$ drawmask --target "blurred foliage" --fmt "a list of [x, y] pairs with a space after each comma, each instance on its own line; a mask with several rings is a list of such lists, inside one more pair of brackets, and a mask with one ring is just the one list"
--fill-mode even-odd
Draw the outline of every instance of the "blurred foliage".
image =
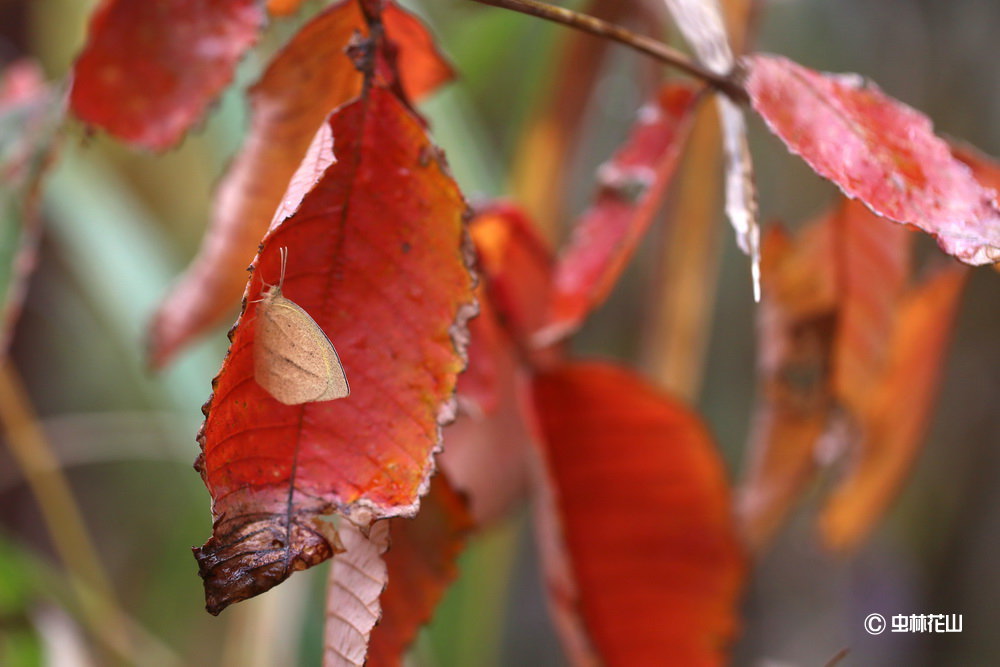
[[[208, 496], [191, 466], [200, 411], [225, 350], [225, 331], [220, 330], [159, 376], [146, 372], [141, 341], [148, 315], [197, 246], [208, 216], [211, 191], [246, 127], [242, 91], [257, 75], [266, 59], [321, 2], [312, 1], [297, 18], [274, 21], [256, 52], [242, 64], [237, 81], [198, 132], [163, 157], [131, 152], [107, 139], [70, 126], [59, 165], [49, 177], [45, 196], [46, 234], [12, 352], [55, 450], [64, 463], [80, 505], [126, 611], [191, 664], [319, 664], [324, 568], [297, 575], [276, 590], [214, 618], [203, 611], [201, 584], [188, 549], [210, 534]], [[962, 309], [933, 431], [905, 495], [867, 549], [854, 562], [834, 562], [820, 553], [804, 522], [796, 522], [759, 566], [748, 602], [746, 626], [737, 661], [748, 664], [765, 658], [800, 664], [821, 664], [849, 644], [857, 664], [980, 664], [1000, 652], [995, 603], [1000, 587], [994, 565], [1000, 557], [1000, 415], [1000, 359], [996, 272], [976, 270]], [[996, 1], [864, 0], [765, 2], [756, 44], [822, 70], [863, 72], [892, 94], [930, 114], [941, 132], [962, 137], [994, 155], [1000, 154], [1000, 62], [992, 55], [1000, 9]], [[429, 18], [462, 78], [423, 107], [459, 181], [472, 198], [505, 193], [510, 164], [526, 120], [553, 75], [551, 56], [564, 29], [464, 0], [426, 0], [403, 3]], [[528, 521], [519, 516], [476, 541], [462, 560], [463, 575], [415, 652], [418, 665], [555, 664], [560, 653], [544, 611]], [[43, 662], [45, 627], [37, 610], [60, 600], [36, 563], [55, 561], [32, 497], [0, 452], [0, 664], [16, 666]], [[753, 306], [745, 261], [727, 235], [701, 407], [736, 469], [748, 426], [753, 388]], [[0, 0], [0, 57], [33, 54], [53, 78], [63, 77], [81, 43], [92, 0]], [[603, 98], [588, 115], [580, 148], [574, 152], [568, 199], [578, 211], [591, 192], [593, 169], [623, 137], [638, 104], [632, 74], [636, 57], [618, 51], [599, 89]], [[764, 218], [798, 223], [827, 204], [831, 190], [756, 126], [753, 138]], [[586, 353], [633, 359], [653, 259], [644, 252], [576, 343]], [[860, 621], [872, 609], [965, 614], [966, 629], [961, 635], [868, 638]]]

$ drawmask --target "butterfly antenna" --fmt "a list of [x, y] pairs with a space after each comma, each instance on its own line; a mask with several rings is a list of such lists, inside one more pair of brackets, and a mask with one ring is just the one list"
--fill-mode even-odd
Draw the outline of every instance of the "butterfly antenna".
[[287, 246], [282, 246], [279, 250], [281, 260], [280, 267], [280, 273], [278, 285], [278, 290], [281, 291], [283, 284], [287, 265], [288, 251]]

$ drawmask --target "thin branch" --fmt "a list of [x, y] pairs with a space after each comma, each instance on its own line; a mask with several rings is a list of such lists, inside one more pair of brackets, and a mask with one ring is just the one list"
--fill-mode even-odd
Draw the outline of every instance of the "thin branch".
[[746, 94], [741, 85], [729, 76], [716, 73], [706, 69], [691, 59], [685, 54], [651, 38], [634, 33], [622, 27], [585, 14], [539, 2], [535, 0], [473, 0], [482, 4], [503, 8], [556, 22], [597, 36], [614, 40], [706, 82], [735, 100], [742, 101], [746, 99]]

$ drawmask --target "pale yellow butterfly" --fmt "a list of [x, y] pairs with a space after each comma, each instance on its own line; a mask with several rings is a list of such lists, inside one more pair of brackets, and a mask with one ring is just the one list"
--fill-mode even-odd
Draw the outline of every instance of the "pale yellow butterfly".
[[276, 399], [287, 405], [331, 400], [347, 397], [350, 391], [343, 367], [332, 343], [312, 317], [299, 306], [281, 294], [287, 264], [288, 248], [283, 246], [279, 251], [281, 256], [280, 276], [277, 285], [267, 285], [257, 306], [256, 327], [253, 351], [254, 357], [254, 373], [256, 381]]

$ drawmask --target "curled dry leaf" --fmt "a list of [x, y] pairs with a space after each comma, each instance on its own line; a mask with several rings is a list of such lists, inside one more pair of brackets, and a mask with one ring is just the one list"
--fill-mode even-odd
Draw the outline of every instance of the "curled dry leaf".
[[982, 264], [1000, 261], [1000, 211], [994, 190], [981, 186], [966, 166], [954, 158], [946, 143], [934, 135], [929, 118], [885, 94], [856, 75], [821, 74], [780, 57], [759, 54], [746, 58], [747, 75], [746, 88], [754, 108], [791, 151], [801, 156], [817, 173], [837, 184], [848, 197], [860, 199], [877, 214], [901, 223], [911, 224], [934, 236], [942, 250], [968, 264]]
[[598, 660], [609, 665], [678, 664], [723, 664], [736, 629], [737, 607], [745, 567], [730, 512], [728, 487], [722, 465], [704, 425], [694, 413], [624, 369], [601, 363], [568, 363], [534, 377], [530, 396], [538, 429], [544, 503], [539, 506], [539, 537], [546, 560], [546, 578], [563, 584], [550, 590], [550, 601], [558, 618], [577, 617], [580, 622], [560, 624], [586, 630], [586, 642], [578, 632], [567, 638], [567, 648], [578, 664]]
[[0, 72], [0, 240], [0, 353], [6, 352], [25, 297], [28, 276], [34, 268], [40, 234], [40, 220], [38, 208], [41, 181], [50, 163], [55, 147], [57, 130], [62, 120], [65, 107], [62, 96], [45, 84], [41, 69], [33, 62], [19, 60]]
[[152, 150], [163, 150], [175, 145], [201, 117], [208, 106], [231, 80], [236, 64], [256, 40], [265, 19], [262, 3], [257, 0], [219, 0], [204, 3], [187, 0], [161, 0], [157, 2], [135, 2], [131, 0], [104, 0], [91, 19], [86, 46], [74, 65], [70, 98], [71, 110], [84, 122], [100, 127], [123, 141]]
[[560, 339], [579, 328], [588, 314], [605, 299], [632, 256], [658, 210], [674, 174], [678, 159], [689, 132], [698, 97], [690, 86], [675, 84], [663, 87], [655, 99], [640, 108], [637, 121], [626, 142], [610, 161], [598, 170], [599, 188], [594, 203], [577, 224], [570, 241], [557, 263], [546, 326], [534, 336], [539, 345], [545, 345]]
[[324, 651], [324, 667], [360, 667], [364, 665], [370, 636], [381, 615], [380, 597], [388, 580], [388, 569], [383, 556], [389, 544], [389, 524], [384, 521], [376, 522], [367, 533], [345, 520], [338, 531], [344, 550], [335, 556], [330, 570], [327, 600]]
[[[453, 419], [456, 376], [465, 365], [466, 321], [475, 311], [463, 197], [438, 162], [424, 157], [434, 151], [418, 118], [388, 90], [373, 85], [364, 97], [335, 111], [328, 120], [340, 158], [303, 199], [296, 212], [265, 236], [246, 295], [245, 308], [232, 333], [230, 351], [216, 380], [200, 437], [203, 452], [196, 464], [213, 497], [214, 535], [197, 553], [211, 611], [216, 613], [230, 603], [266, 590], [292, 573], [328, 558], [332, 550], [324, 536], [313, 529], [318, 516], [339, 511], [362, 525], [373, 518], [414, 514], [433, 468], [432, 455], [440, 444], [440, 425]], [[287, 248], [289, 260], [283, 292], [310, 315], [336, 345], [352, 388], [350, 398], [325, 402], [283, 406], [253, 380], [254, 321], [265, 280], [273, 284], [280, 270], [279, 248]], [[265, 546], [255, 541], [262, 534], [275, 536]], [[262, 559], [274, 566], [261, 570]]]
[[684, 37], [696, 54], [699, 61], [714, 72], [725, 74], [734, 66], [734, 56], [730, 47], [721, 10], [717, 0], [664, 0], [674, 20]]
[[371, 635], [366, 664], [372, 667], [403, 664], [404, 655], [417, 636], [418, 630], [429, 621], [448, 586], [458, 575], [457, 559], [464, 545], [466, 536], [473, 526], [463, 497], [452, 489], [444, 475], [438, 474], [433, 478], [429, 492], [422, 500], [420, 512], [415, 518], [396, 518], [388, 520], [390, 536], [390, 549], [384, 557], [387, 568], [388, 583], [380, 599], [382, 612], [381, 619]]
[[726, 97], [717, 96], [725, 166], [725, 210], [731, 225], [735, 231], [739, 247], [750, 257], [752, 285], [755, 303], [760, 301], [760, 234], [758, 216], [758, 206], [752, 160], [749, 148], [744, 112], [736, 103]]
[[[281, 203], [287, 186], [328, 113], [355, 97], [361, 91], [362, 75], [344, 51], [355, 34], [367, 34], [368, 28], [355, 0], [336, 3], [314, 18], [282, 49], [250, 91], [251, 125], [244, 145], [217, 190], [212, 218], [198, 255], [156, 312], [150, 327], [149, 355], [153, 367], [163, 367], [186, 343], [232, 316], [246, 283], [245, 269]], [[450, 79], [453, 71], [434, 46], [424, 26], [413, 16], [389, 2], [382, 16], [387, 36], [396, 45], [400, 79], [405, 91], [416, 100]]]
[[[725, 211], [736, 234], [739, 246], [751, 259], [752, 278], [755, 301], [760, 301], [760, 238], [757, 196], [754, 179], [752, 161], [747, 140], [745, 116], [741, 107], [724, 95], [716, 95], [725, 159]], [[667, 6], [685, 38], [697, 55], [700, 62], [715, 73], [727, 75], [734, 69], [735, 62], [719, 3], [715, 0], [665, 0]]]
[[864, 408], [861, 439], [850, 468], [826, 501], [820, 520], [820, 528], [825, 544], [835, 551], [852, 551], [864, 539], [898, 493], [918, 453], [922, 438], [931, 417], [955, 314], [968, 273], [964, 266], [952, 265], [942, 269], [906, 294], [899, 306], [896, 325], [887, 349], [888, 358], [885, 371]]

